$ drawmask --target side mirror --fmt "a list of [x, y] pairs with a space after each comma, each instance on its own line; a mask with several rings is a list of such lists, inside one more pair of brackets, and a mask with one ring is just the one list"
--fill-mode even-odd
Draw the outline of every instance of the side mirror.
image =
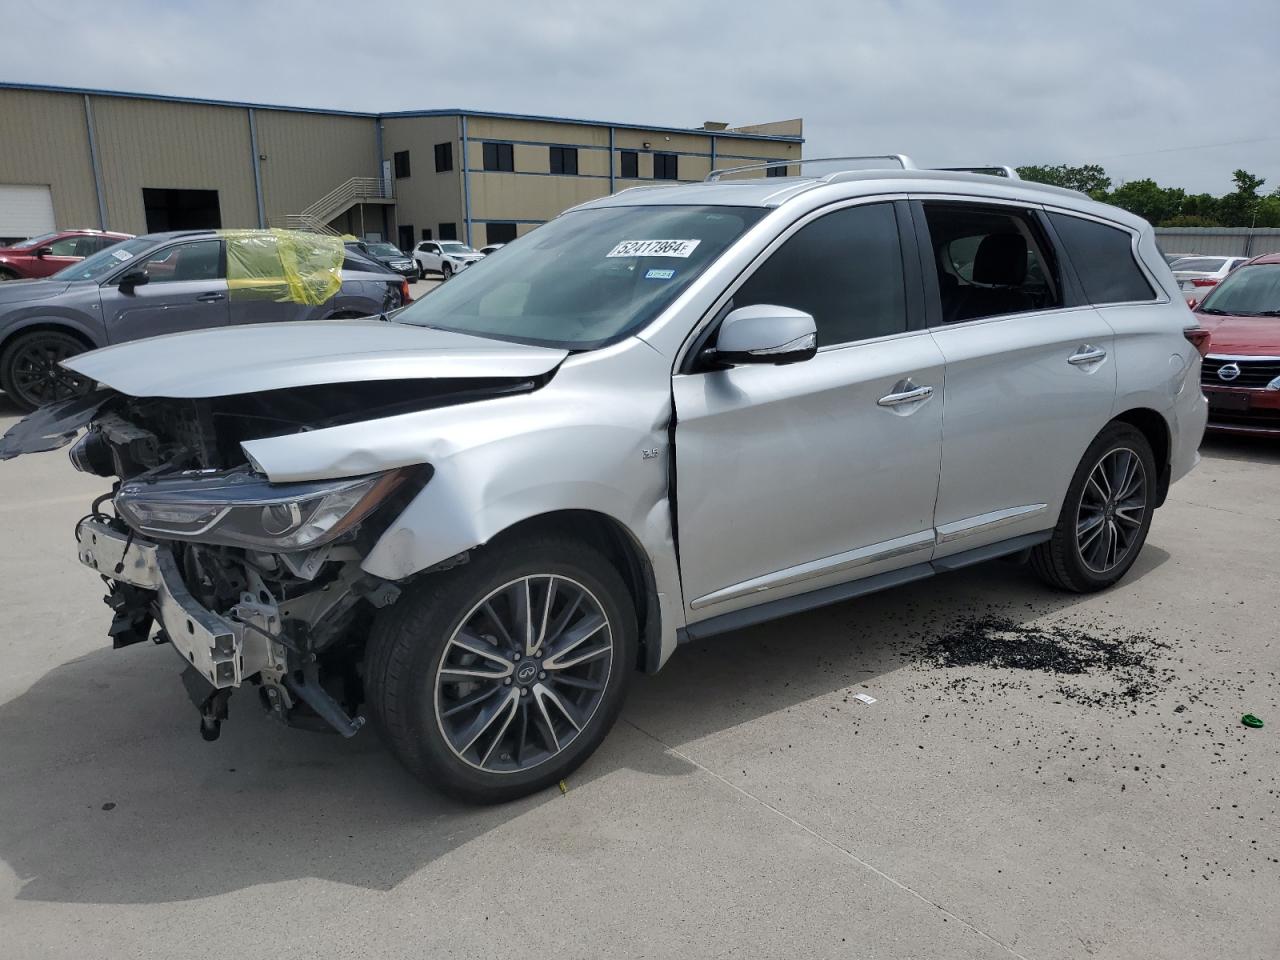
[[1195, 297], [1189, 297], [1186, 299], [1186, 303], [1189, 308], [1194, 310], [1198, 305], [1200, 301]]
[[734, 309], [725, 317], [718, 333], [712, 359], [726, 364], [787, 364], [811, 359], [817, 352], [816, 324], [812, 315], [789, 307], [760, 304]]
[[138, 286], [143, 285], [149, 282], [149, 276], [144, 270], [136, 270], [128, 273], [121, 277], [118, 283], [119, 288], [123, 291], [130, 290]]
[[53, 250], [51, 246], [41, 246], [35, 252], [35, 256], [38, 258], [42, 258], [53, 254]]

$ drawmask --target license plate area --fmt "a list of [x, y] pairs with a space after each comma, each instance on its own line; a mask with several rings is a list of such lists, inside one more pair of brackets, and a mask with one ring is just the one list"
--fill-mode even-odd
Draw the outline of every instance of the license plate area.
[[1211, 410], [1217, 410], [1235, 412], [1241, 412], [1250, 410], [1250, 395], [1243, 393], [1215, 392], [1206, 394]]

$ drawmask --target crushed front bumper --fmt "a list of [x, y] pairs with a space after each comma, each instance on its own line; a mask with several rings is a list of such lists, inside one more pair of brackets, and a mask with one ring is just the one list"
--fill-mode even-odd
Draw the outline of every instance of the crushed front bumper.
[[182, 657], [217, 690], [239, 687], [245, 678], [277, 665], [284, 651], [268, 638], [272, 627], [279, 623], [275, 609], [258, 603], [234, 607], [235, 619], [228, 619], [207, 609], [192, 596], [183, 581], [175, 558], [170, 548], [120, 530], [105, 520], [86, 518], [76, 529], [80, 562], [109, 579], [154, 592], [152, 610], [167, 637]]

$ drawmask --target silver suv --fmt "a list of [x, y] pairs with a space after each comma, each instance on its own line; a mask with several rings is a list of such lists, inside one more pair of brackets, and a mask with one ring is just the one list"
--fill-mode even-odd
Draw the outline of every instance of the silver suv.
[[251, 684], [279, 720], [357, 733], [367, 714], [396, 755], [426, 782], [471, 801], [502, 801], [554, 784], [590, 756], [615, 721], [634, 670], [657, 671], [681, 644], [1001, 556], [1023, 557], [1054, 588], [1084, 592], [1111, 586], [1133, 565], [1170, 483], [1192, 469], [1208, 411], [1198, 385], [1201, 337], [1145, 221], [1075, 193], [996, 176], [911, 169], [904, 168], [638, 188], [574, 208], [391, 318], [210, 330], [108, 348], [65, 362], [103, 388], [38, 412], [9, 433], [0, 455], [54, 448], [87, 426], [70, 453], [77, 468], [118, 480], [75, 530], [81, 562], [108, 579], [116, 647], [158, 636], [178, 650], [205, 737], [216, 737], [232, 691]]

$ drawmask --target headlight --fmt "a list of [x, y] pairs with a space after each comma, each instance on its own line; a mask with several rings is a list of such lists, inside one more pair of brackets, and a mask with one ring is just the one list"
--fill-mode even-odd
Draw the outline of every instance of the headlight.
[[122, 485], [114, 500], [116, 510], [135, 530], [152, 536], [283, 552], [314, 548], [333, 540], [359, 523], [408, 477], [404, 470], [342, 480], [273, 484], [244, 468], [233, 471], [150, 481], [130, 481]]

